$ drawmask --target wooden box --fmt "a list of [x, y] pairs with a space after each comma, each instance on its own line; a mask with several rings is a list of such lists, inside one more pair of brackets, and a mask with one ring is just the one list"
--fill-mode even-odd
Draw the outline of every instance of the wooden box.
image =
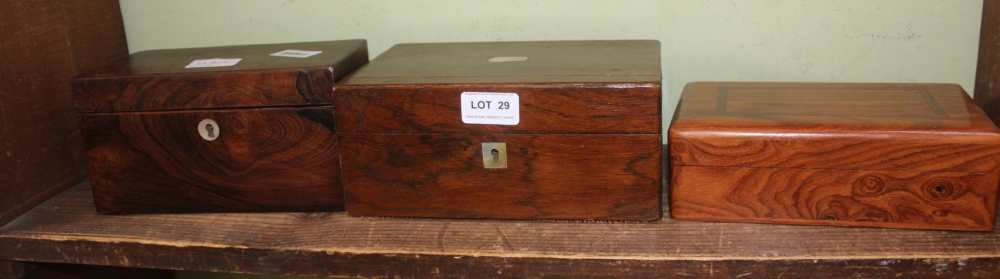
[[404, 44], [395, 46], [348, 79], [336, 90], [337, 124], [343, 147], [343, 175], [349, 215], [358, 216], [395, 216], [452, 218], [654, 220], [661, 218], [661, 101], [659, 43], [655, 41], [565, 41], [557, 42], [515, 42]]
[[686, 87], [675, 119], [669, 131], [671, 170], [671, 215], [677, 219], [907, 228], [987, 231], [993, 228], [996, 204], [1000, 155], [1000, 132], [959, 86], [938, 84], [825, 84], [763, 83], [693, 83]]
[[89, 165], [89, 174], [98, 211], [105, 213], [278, 211], [326, 211], [343, 209], [343, 196], [339, 178], [339, 144], [336, 136], [332, 91], [337, 80], [368, 62], [365, 40], [342, 41], [150, 51], [135, 54], [129, 59], [106, 69], [78, 77], [74, 82], [75, 105], [82, 114], [82, 126]]

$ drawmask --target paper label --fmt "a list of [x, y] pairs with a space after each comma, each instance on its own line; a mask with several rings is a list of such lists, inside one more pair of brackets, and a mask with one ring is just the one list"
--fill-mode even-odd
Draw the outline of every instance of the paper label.
[[493, 63], [499, 63], [520, 62], [524, 62], [528, 60], [528, 57], [522, 56], [502, 56], [498, 57], [493, 57], [489, 59], [488, 58], [488, 62]]
[[461, 95], [461, 115], [463, 123], [470, 124], [505, 125], [518, 125], [520, 120], [519, 113], [519, 95], [515, 93], [485, 92], [463, 92]]
[[321, 54], [323, 52], [321, 51], [297, 50], [293, 49], [290, 49], [270, 54], [272, 56], [277, 57], [300, 58], [306, 58]]
[[194, 60], [188, 64], [185, 68], [203, 68], [224, 67], [228, 67], [236, 65], [243, 59], [239, 58], [214, 58], [212, 59], [202, 59]]

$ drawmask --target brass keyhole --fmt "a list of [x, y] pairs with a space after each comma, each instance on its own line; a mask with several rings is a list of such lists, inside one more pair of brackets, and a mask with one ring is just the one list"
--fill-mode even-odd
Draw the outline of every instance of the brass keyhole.
[[487, 169], [505, 169], [508, 167], [507, 162], [507, 148], [506, 143], [498, 142], [488, 142], [486, 143], [482, 143], [482, 155], [483, 167]]

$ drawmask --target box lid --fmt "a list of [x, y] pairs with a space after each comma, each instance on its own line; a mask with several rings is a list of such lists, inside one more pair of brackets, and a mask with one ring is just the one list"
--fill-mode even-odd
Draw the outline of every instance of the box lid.
[[1000, 132], [958, 85], [944, 84], [843, 84], [702, 82], [689, 84], [685, 89], [677, 113], [668, 132], [672, 163], [676, 165], [707, 166], [851, 169], [916, 169], [993, 171], [997, 169], [998, 159], [987, 158], [1000, 152]]
[[392, 47], [366, 67], [350, 77], [344, 84], [359, 85], [414, 84], [525, 83], [623, 83], [660, 82], [660, 51], [659, 42], [654, 40], [621, 40], [617, 41], [549, 41], [513, 42], [430, 43], [400, 44]]
[[627, 40], [623, 41], [546, 41], [524, 42], [426, 43], [396, 45], [375, 59], [368, 65], [345, 79], [336, 90], [338, 133], [460, 133], [477, 132], [500, 133], [543, 133], [660, 134], [662, 129], [659, 42], [649, 40]]
[[[74, 80], [74, 99], [77, 109], [82, 112], [116, 112], [287, 106], [332, 104], [331, 92], [335, 82], [368, 62], [366, 40], [343, 40], [337, 41], [252, 45], [146, 51], [133, 54], [130, 58], [98, 71], [81, 75]], [[226, 59], [220, 62], [237, 62], [231, 59], [240, 59], [234, 66], [198, 67], [197, 63], [209, 62], [213, 59]], [[302, 52], [286, 52], [282, 55], [277, 53], [283, 51], [306, 51]]]

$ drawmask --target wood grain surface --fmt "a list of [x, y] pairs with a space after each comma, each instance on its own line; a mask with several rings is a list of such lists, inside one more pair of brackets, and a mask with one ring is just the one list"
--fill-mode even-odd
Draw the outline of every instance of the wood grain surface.
[[[246, 107], [263, 107], [305, 105], [332, 105], [333, 98], [330, 94], [335, 82], [365, 64], [368, 58], [365, 40], [348, 40], [311, 43], [300, 43], [150, 51], [134, 54], [130, 58], [105, 69], [86, 74], [74, 80], [74, 99], [77, 109], [82, 112], [124, 112], [192, 109], [212, 109]], [[219, 57], [244, 58], [238, 65], [230, 67], [190, 69], [184, 67], [193, 60]], [[318, 50], [324, 52], [319, 55], [301, 59], [269, 56], [284, 49]]]
[[927, 84], [694, 83], [688, 86], [669, 134], [672, 170], [673, 217], [681, 219], [766, 222], [965, 230], [991, 230], [995, 213], [997, 184], [1000, 178], [1000, 132], [958, 86]]
[[[94, 195], [98, 210], [105, 213], [249, 211], [323, 211], [343, 209], [343, 199], [339, 178], [339, 144], [335, 134], [332, 107], [278, 108], [110, 114], [86, 114], [83, 121], [90, 177], [94, 184]], [[206, 142], [196, 128], [203, 119], [212, 119], [218, 123], [218, 139]]]
[[[396, 45], [336, 87], [337, 127], [345, 148], [343, 176], [349, 213], [358, 216], [465, 218], [623, 220], [646, 221], [660, 219], [661, 141], [661, 101], [659, 43], [655, 41], [552, 41], [544, 42], [505, 42], [406, 44]], [[464, 92], [495, 92], [518, 94], [519, 122], [515, 125], [477, 125], [464, 123], [462, 97]], [[507, 168], [489, 170], [483, 160], [482, 143], [501, 142], [507, 145]]]
[[8, 221], [33, 206], [83, 179], [84, 159], [77, 118], [73, 111], [69, 81], [76, 74], [128, 56], [118, 1], [110, 0], [77, 0], [61, 1], [39, 0], [16, 1], [0, 0], [0, 10], [4, 11], [0, 23], [0, 86], [0, 177], [0, 224]]
[[653, 40], [613, 40], [609, 41], [550, 41], [439, 43], [417, 43], [397, 44], [379, 56], [363, 69], [345, 80], [345, 84], [357, 85], [478, 83], [482, 84], [573, 83], [661, 83], [660, 42]]
[[95, 212], [89, 186], [80, 185], [39, 206], [9, 225], [0, 228], [0, 259], [167, 269], [286, 275], [443, 278], [448, 277], [498, 277], [502, 278], [559, 277], [589, 278], [620, 277], [772, 278], [776, 277], [941, 278], [966, 277], [995, 278], [1000, 272], [1000, 233], [899, 230], [890, 229], [696, 222], [665, 219], [649, 223], [409, 219], [405, 218], [356, 218], [340, 213], [176, 214], [134, 215], [100, 215]]
[[[341, 135], [346, 151], [343, 155], [343, 179], [347, 196], [348, 211], [355, 216], [394, 216], [463, 218], [540, 219], [655, 220], [660, 219], [661, 149], [660, 137], [655, 135], [438, 135]], [[481, 146], [482, 142], [504, 142], [507, 146], [507, 169], [484, 169]]]
[[777, 168], [735, 168], [679, 166], [673, 169], [672, 214], [679, 218], [693, 220], [714, 220], [801, 224], [820, 224], [848, 226], [878, 226], [898, 228], [977, 230], [992, 230], [996, 205], [995, 185], [998, 177], [993, 173], [886, 171], [850, 171], [815, 169]]
[[215, 109], [307, 105], [330, 105], [333, 101], [329, 92], [334, 85], [334, 75], [326, 67], [306, 70], [285, 70], [242, 72], [215, 72], [180, 75], [125, 76], [121, 77], [94, 79], [74, 79], [75, 103], [77, 110], [84, 113], [101, 113], [207, 109]]
[[980, 33], [980, 43], [974, 93], [976, 104], [982, 108], [994, 122], [1000, 125], [1000, 88], [997, 87], [1000, 85], [1000, 2], [987, 0], [983, 2], [983, 10]]
[[[336, 91], [338, 129], [342, 134], [363, 133], [458, 133], [481, 132], [504, 133], [532, 133], [659, 134], [661, 130], [660, 101], [661, 90], [659, 83], [623, 84], [591, 83], [587, 84], [475, 84], [358, 86], [354, 85], [341, 85]], [[513, 126], [463, 124], [461, 117], [461, 97], [462, 92], [506, 92], [518, 94], [520, 101], [520, 124]]]

